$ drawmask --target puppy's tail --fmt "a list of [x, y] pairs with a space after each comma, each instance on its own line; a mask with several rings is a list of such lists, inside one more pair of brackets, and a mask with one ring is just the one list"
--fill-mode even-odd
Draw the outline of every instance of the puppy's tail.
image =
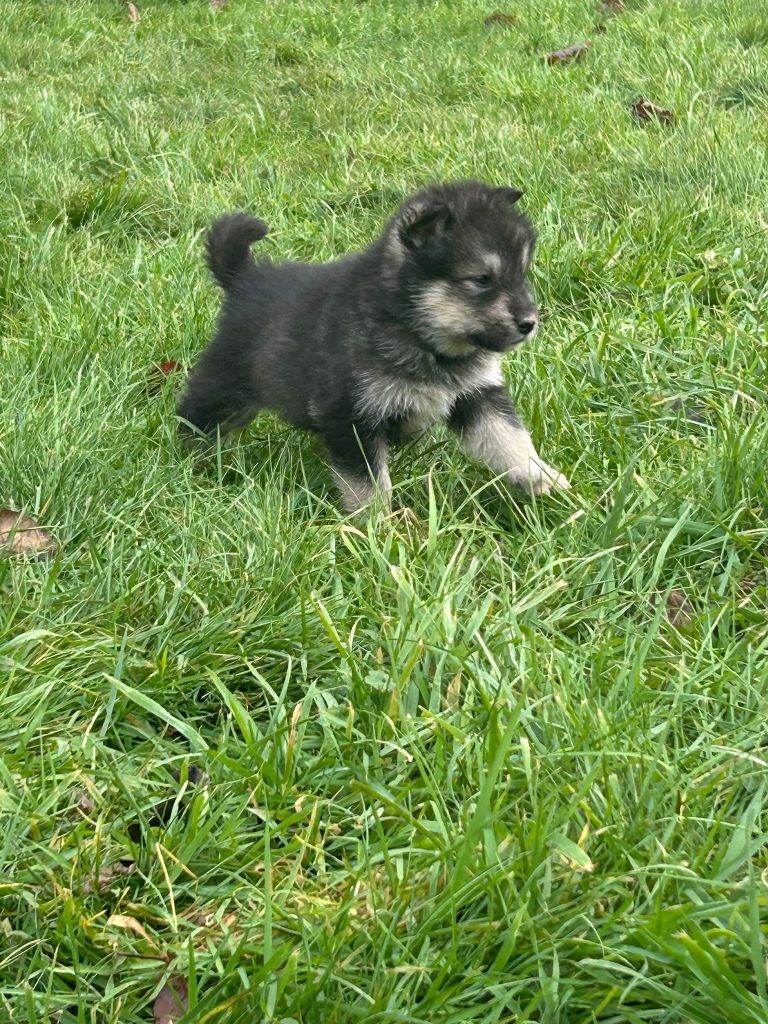
[[242, 213], [224, 215], [215, 221], [209, 231], [206, 240], [206, 245], [209, 268], [217, 281], [224, 289], [229, 288], [241, 271], [254, 262], [250, 253], [250, 245], [264, 237], [269, 229], [263, 221]]

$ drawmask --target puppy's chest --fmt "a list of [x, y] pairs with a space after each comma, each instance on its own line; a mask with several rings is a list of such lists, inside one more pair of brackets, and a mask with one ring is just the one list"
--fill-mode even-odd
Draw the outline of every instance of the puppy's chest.
[[423, 429], [447, 417], [455, 397], [455, 392], [446, 386], [420, 383], [389, 377], [379, 378], [367, 377], [361, 383], [358, 400], [359, 411], [368, 419], [381, 425], [396, 423], [404, 426], [408, 424], [409, 431]]
[[496, 365], [459, 382], [421, 382], [395, 377], [367, 377], [361, 383], [359, 394], [359, 410], [368, 418], [379, 424], [393, 426], [401, 433], [406, 435], [420, 433], [436, 423], [447, 420], [457, 398], [491, 383], [496, 383], [501, 379]]

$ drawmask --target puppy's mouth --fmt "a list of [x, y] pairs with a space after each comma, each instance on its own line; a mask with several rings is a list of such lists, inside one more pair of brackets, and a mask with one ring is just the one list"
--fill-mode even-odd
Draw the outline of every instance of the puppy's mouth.
[[519, 347], [534, 336], [536, 332], [536, 327], [525, 333], [516, 330], [512, 331], [506, 330], [497, 332], [493, 331], [477, 331], [469, 334], [466, 339], [476, 347], [487, 351], [498, 352], [504, 352], [513, 350]]

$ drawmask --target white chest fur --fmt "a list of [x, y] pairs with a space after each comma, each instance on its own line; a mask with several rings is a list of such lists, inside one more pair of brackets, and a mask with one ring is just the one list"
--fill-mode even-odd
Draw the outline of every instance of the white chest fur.
[[457, 398], [481, 390], [486, 387], [499, 385], [502, 380], [498, 357], [490, 353], [488, 359], [472, 367], [460, 381], [450, 384], [432, 384], [410, 381], [398, 376], [380, 376], [366, 375], [361, 382], [358, 401], [358, 409], [363, 415], [377, 423], [384, 423], [392, 419], [404, 421], [407, 432], [419, 432], [438, 422], [446, 420]]

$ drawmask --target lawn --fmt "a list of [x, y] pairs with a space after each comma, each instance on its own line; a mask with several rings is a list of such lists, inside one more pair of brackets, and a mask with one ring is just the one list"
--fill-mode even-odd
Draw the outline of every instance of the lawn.
[[[768, 15], [752, 0], [625, 0], [624, 10], [597, 11], [596, 0], [514, 0], [499, 9], [517, 19], [484, 24], [497, 0], [231, 0], [217, 11], [205, 0], [137, 0], [138, 24], [119, 0], [4, 0], [0, 41], [0, 324], [0, 505], [22, 510], [53, 531], [61, 547], [48, 561], [0, 556], [0, 1021], [149, 1023], [157, 995], [172, 978], [190, 1022], [485, 1024], [766, 1024], [768, 937]], [[505, 364], [509, 382], [542, 455], [572, 479], [571, 492], [524, 503], [437, 432], [393, 459], [395, 514], [360, 520], [341, 515], [321, 448], [267, 416], [200, 465], [176, 445], [174, 411], [184, 372], [207, 341], [220, 300], [203, 266], [201, 237], [214, 215], [247, 208], [273, 226], [262, 250], [278, 258], [325, 260], [367, 244], [404, 196], [429, 180], [472, 177], [520, 187], [540, 237], [533, 278], [544, 316], [539, 337]], [[640, 97], [675, 113], [674, 124], [638, 119], [631, 106]], [[590, 39], [583, 59], [549, 66], [542, 55]]]

